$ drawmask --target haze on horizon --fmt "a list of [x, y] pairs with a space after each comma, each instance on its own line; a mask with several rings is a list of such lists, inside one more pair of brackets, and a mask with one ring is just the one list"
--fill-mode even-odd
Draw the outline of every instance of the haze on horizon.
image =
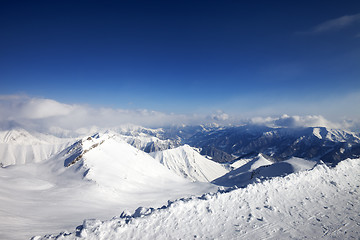
[[[309, 1], [294, 2], [284, 1], [257, 1], [249, 3], [230, 1], [183, 1], [179, 2], [159, 1], [61, 1], [57, 2], [41, 1], [1, 1], [0, 6], [0, 29], [2, 33], [0, 40], [0, 105], [3, 116], [1, 120], [19, 117], [26, 112], [35, 115], [29, 118], [37, 119], [34, 104], [48, 112], [64, 115], [78, 107], [80, 117], [99, 113], [104, 114], [103, 121], [113, 113], [126, 112], [128, 121], [156, 113], [152, 121], [173, 121], [174, 118], [190, 122], [201, 119], [246, 118], [289, 115], [294, 116], [321, 116], [331, 121], [360, 120], [360, 3], [356, 1], [328, 1], [324, 3]], [[61, 108], [49, 109], [42, 103], [53, 100]], [[124, 114], [115, 114], [117, 118], [124, 120]]]

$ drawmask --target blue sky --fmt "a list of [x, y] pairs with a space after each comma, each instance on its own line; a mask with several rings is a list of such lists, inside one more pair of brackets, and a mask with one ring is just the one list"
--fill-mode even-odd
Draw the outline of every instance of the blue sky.
[[0, 95], [25, 94], [29, 96], [53, 99], [68, 104], [84, 104], [125, 109], [147, 109], [170, 113], [213, 112], [219, 110], [232, 114], [318, 114], [327, 116], [342, 115], [359, 116], [360, 70], [360, 1], [139, 1], [5, 1], [0, 2]]

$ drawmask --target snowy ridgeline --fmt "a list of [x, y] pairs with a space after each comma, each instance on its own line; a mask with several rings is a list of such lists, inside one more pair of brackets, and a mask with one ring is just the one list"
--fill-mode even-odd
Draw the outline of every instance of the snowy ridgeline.
[[139, 208], [132, 214], [124, 212], [119, 216], [107, 221], [93, 220], [95, 219], [86, 220], [72, 232], [64, 232], [57, 235], [38, 236], [33, 238], [34, 240], [47, 239], [196, 239], [302, 239], [306, 238], [315, 239], [358, 239], [360, 235], [360, 215], [359, 211], [360, 195], [360, 159], [341, 161], [335, 168], [329, 168], [325, 165], [319, 164], [312, 170], [295, 173], [284, 177], [278, 177], [249, 185], [245, 188], [235, 189], [228, 192], [219, 192], [215, 194], [206, 194], [201, 197], [194, 197], [177, 200], [157, 209], [147, 208]]
[[[87, 130], [84, 129], [83, 134], [75, 135], [62, 134], [58, 133], [54, 136], [18, 128], [7, 131], [0, 131], [0, 162], [3, 166], [33, 162], [45, 160], [54, 155], [76, 141], [75, 137], [80, 138], [90, 136], [97, 132], [106, 133], [115, 133], [128, 143], [138, 149], [148, 153], [172, 149], [186, 144], [200, 149], [200, 153], [207, 156], [214, 161], [222, 163], [234, 161], [240, 158], [254, 157], [260, 154], [265, 154], [278, 161], [283, 161], [293, 157], [317, 160], [335, 164], [343, 159], [360, 157], [360, 134], [343, 130], [320, 127], [296, 128], [273, 128], [255, 125], [245, 125], [232, 127], [208, 126], [187, 126], [168, 128], [150, 129], [138, 126], [126, 126], [109, 129], [99, 129], [95, 127]], [[56, 137], [58, 136], [72, 136], [72, 138]]]

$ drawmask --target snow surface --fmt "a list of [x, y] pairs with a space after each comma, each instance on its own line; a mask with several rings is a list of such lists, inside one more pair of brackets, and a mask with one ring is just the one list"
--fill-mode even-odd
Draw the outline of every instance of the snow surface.
[[217, 187], [208, 183], [193, 183], [176, 175], [147, 154], [129, 145], [119, 137], [107, 134], [83, 138], [47, 161], [22, 165], [9, 166], [5, 168], [0, 168], [0, 239], [28, 239], [32, 236], [69, 230], [86, 218], [92, 218], [107, 219], [125, 210], [134, 211], [138, 206], [153, 207], [160, 207], [168, 201], [183, 197], [217, 191]]
[[93, 219], [85, 220], [82, 225], [71, 233], [65, 232], [56, 235], [38, 236], [33, 239], [127, 239], [305, 239], [359, 239], [360, 233], [360, 214], [359, 210], [360, 198], [360, 159], [341, 161], [335, 168], [329, 168], [323, 164], [317, 165], [314, 169], [291, 174], [285, 177], [278, 177], [249, 185], [245, 188], [236, 189], [225, 193], [206, 194], [201, 197], [186, 198], [171, 202], [161, 208], [156, 209], [140, 207], [132, 214], [124, 212], [118, 217], [105, 221]]
[[253, 159], [242, 159], [238, 160], [230, 164], [230, 166], [232, 169], [236, 169], [244, 165], [248, 162], [252, 160]]
[[58, 138], [54, 136], [38, 133], [30, 133], [23, 129], [15, 129], [7, 131], [0, 131], [0, 163], [4, 166], [18, 164], [22, 164], [34, 162], [39, 162], [47, 159], [56, 154], [71, 144], [75, 140], [70, 138]]
[[321, 129], [319, 128], [314, 128], [313, 131], [313, 135], [314, 135], [320, 139], [322, 139], [322, 137], [320, 133]]
[[214, 184], [228, 187], [235, 186], [245, 186], [250, 183], [254, 182], [258, 178], [269, 178], [279, 176], [283, 176], [288, 174], [306, 170], [313, 168], [317, 162], [294, 157], [288, 160], [280, 162], [273, 162], [264, 157], [261, 153], [258, 156], [251, 160], [238, 160], [241, 162], [234, 165], [241, 167], [236, 168], [228, 173], [212, 181]]
[[324, 139], [334, 142], [346, 142], [351, 141], [359, 143], [360, 141], [360, 137], [359, 133], [338, 129], [334, 129], [323, 127], [312, 127], [310, 128], [285, 128], [275, 129], [268, 132], [264, 132], [263, 135], [266, 136], [272, 136], [276, 135], [280, 137], [283, 136], [292, 136], [290, 135], [296, 136], [301, 132], [308, 130], [306, 129], [311, 129], [312, 131], [312, 135], [313, 135], [319, 139]]
[[[261, 154], [251, 159], [242, 159], [232, 164], [233, 171], [229, 172], [224, 166], [209, 160], [202, 156], [194, 149], [186, 145], [176, 148], [180, 141], [163, 139], [164, 130], [140, 128], [131, 126], [85, 137], [79, 140], [64, 138], [17, 129], [0, 133], [0, 160], [3, 165], [11, 165], [0, 169], [0, 239], [26, 239], [36, 235], [53, 234], [62, 231], [75, 231], [70, 234], [49, 235], [33, 239], [63, 238], [108, 239], [191, 239], [199, 238], [212, 239], [276, 239], [330, 238], [343, 239], [360, 238], [359, 199], [360, 160], [345, 160], [332, 169], [320, 163], [295, 157], [282, 162], [273, 162]], [[318, 138], [345, 141], [349, 138], [359, 141], [358, 135], [346, 132], [316, 128], [313, 133]], [[144, 150], [155, 151], [174, 147], [149, 155]], [[121, 216], [104, 221], [122, 212]], [[85, 218], [84, 224], [73, 230]], [[232, 186], [245, 187], [237, 190]], [[229, 187], [226, 191], [216, 191]]]
[[185, 145], [172, 149], [150, 153], [153, 157], [166, 167], [178, 175], [193, 181], [209, 182], [227, 173], [227, 169], [222, 165], [210, 160], [203, 156], [197, 151], [193, 148], [188, 145]]
[[316, 127], [314, 128], [313, 129], [313, 135], [320, 139], [326, 139], [330, 141], [337, 142], [346, 142], [350, 140], [356, 142], [360, 142], [360, 138], [359, 135], [353, 132], [337, 129], [331, 129], [323, 127]]
[[350, 139], [355, 142], [360, 142], [360, 135], [357, 133], [352, 132], [338, 129], [327, 129], [326, 127], [326, 139], [336, 142], [346, 142]]
[[71, 168], [81, 169], [85, 178], [94, 181], [101, 186], [109, 188], [115, 191], [124, 192], [142, 191], [150, 189], [158, 189], [158, 191], [167, 191], [167, 186], [171, 186], [175, 184], [188, 184], [186, 180], [177, 176], [167, 169], [148, 154], [131, 146], [116, 135], [104, 134], [105, 135], [88, 138], [82, 142], [83, 153], [82, 156], [83, 159], [71, 166]]
[[145, 133], [137, 133], [139, 134], [131, 135], [120, 135], [122, 139], [123, 139], [128, 143], [138, 149], [142, 150], [146, 152], [151, 152], [163, 150], [173, 148], [179, 145], [175, 142], [170, 140], [171, 139], [166, 139], [164, 140], [154, 136], [151, 136]]

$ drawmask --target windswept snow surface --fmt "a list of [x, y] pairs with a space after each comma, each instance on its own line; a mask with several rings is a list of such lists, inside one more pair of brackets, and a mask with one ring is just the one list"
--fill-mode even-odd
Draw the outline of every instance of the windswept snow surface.
[[341, 161], [335, 168], [329, 168], [323, 164], [319, 164], [312, 170], [300, 172], [249, 185], [245, 188], [235, 189], [228, 192], [219, 192], [215, 194], [206, 194], [201, 197], [196, 197], [181, 199], [174, 202], [169, 202], [166, 206], [157, 209], [139, 208], [132, 215], [124, 213], [120, 216], [107, 221], [102, 221], [93, 219], [87, 220], [73, 232], [33, 238], [37, 240], [44, 239], [181, 239], [319, 239], [359, 239], [360, 233], [360, 213], [359, 209], [360, 199], [360, 159]]
[[317, 162], [294, 157], [288, 160], [280, 162], [273, 162], [267, 159], [261, 154], [253, 159], [248, 159], [248, 162], [244, 163], [247, 160], [240, 160], [232, 164], [232, 166], [241, 166], [211, 182], [215, 184], [228, 187], [235, 186], [241, 187], [253, 182], [257, 180], [257, 178], [270, 178], [278, 176], [284, 176], [288, 174], [311, 169], [315, 166]]
[[224, 166], [208, 159], [201, 155], [194, 149], [188, 145], [184, 145], [176, 148], [152, 153], [151, 155], [162, 164], [169, 169], [174, 172], [178, 175], [193, 181], [209, 182], [227, 173], [228, 172]]
[[[241, 163], [246, 160], [240, 160], [236, 162], [241, 162], [240, 167], [237, 168], [224, 175], [219, 177], [212, 182], [218, 185], [226, 186], [230, 187], [235, 185], [240, 186], [242, 186], [248, 183], [252, 179], [253, 171], [263, 166], [269, 166], [274, 163], [273, 162], [267, 159], [261, 154], [258, 155], [258, 156], [252, 159], [249, 159], [247, 163], [243, 164]], [[235, 166], [238, 164], [232, 164]]]
[[49, 160], [36, 163], [31, 163], [0, 168], [0, 239], [28, 239], [32, 236], [69, 230], [86, 218], [92, 218], [107, 219], [125, 210], [134, 211], [138, 206], [155, 207], [160, 207], [169, 200], [192, 195], [200, 195], [208, 191], [217, 192], [217, 187], [208, 183], [193, 183], [176, 175], [146, 153], [131, 146], [116, 135], [107, 134], [84, 138], [78, 141]]

